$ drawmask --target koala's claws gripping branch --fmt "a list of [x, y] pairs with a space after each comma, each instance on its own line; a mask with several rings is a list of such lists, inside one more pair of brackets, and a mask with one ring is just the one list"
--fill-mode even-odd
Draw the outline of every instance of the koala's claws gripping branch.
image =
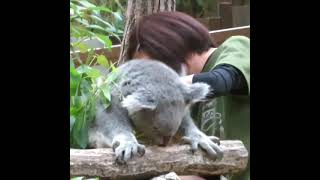
[[115, 155], [111, 148], [103, 149], [78, 150], [74, 149], [70, 149], [70, 172], [71, 176], [93, 176], [119, 178], [141, 178], [152, 177], [170, 172], [175, 172], [180, 175], [214, 175], [240, 172], [245, 169], [248, 161], [248, 152], [242, 142], [237, 140], [232, 141], [222, 141], [220, 146], [223, 152], [223, 158], [219, 161], [215, 161], [208, 158], [206, 153], [199, 150], [194, 153], [191, 152], [191, 145], [175, 145], [167, 147], [147, 146], [146, 148], [146, 152], [143, 157], [138, 157], [128, 161], [126, 165], [115, 165]]

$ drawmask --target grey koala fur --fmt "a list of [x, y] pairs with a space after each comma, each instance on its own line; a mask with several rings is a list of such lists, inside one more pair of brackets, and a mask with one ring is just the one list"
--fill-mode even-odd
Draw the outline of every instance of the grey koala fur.
[[219, 139], [213, 136], [207, 136], [198, 129], [194, 123], [190, 115], [189, 107], [193, 104], [204, 99], [210, 90], [208, 85], [204, 83], [195, 83], [191, 85], [182, 82], [178, 74], [162, 62], [153, 60], [131, 60], [118, 67], [120, 77], [117, 82], [117, 86], [113, 87], [111, 91], [111, 104], [106, 110], [98, 102], [97, 109], [96, 119], [89, 130], [89, 147], [96, 148], [112, 147], [115, 152], [117, 163], [123, 163], [136, 156], [142, 156], [145, 152], [145, 146], [138, 142], [134, 132], [142, 132], [144, 136], [151, 141], [151, 144], [160, 145], [167, 145], [174, 137], [178, 138], [181, 137], [184, 142], [191, 144], [192, 151], [198, 150], [198, 145], [207, 152], [211, 158], [217, 159], [222, 159], [222, 151], [218, 145]]

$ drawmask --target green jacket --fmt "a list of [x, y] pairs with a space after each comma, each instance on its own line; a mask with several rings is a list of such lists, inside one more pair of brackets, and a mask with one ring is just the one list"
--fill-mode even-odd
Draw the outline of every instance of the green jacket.
[[[199, 103], [193, 107], [192, 114], [195, 122], [202, 131], [208, 135], [214, 135], [220, 137], [221, 139], [236, 140], [242, 140], [250, 155], [250, 39], [243, 36], [234, 36], [229, 38], [215, 50], [208, 60], [202, 72], [207, 72], [211, 70], [216, 66], [220, 64], [228, 64], [232, 65], [242, 72], [247, 82], [249, 90], [249, 95], [244, 96], [236, 95], [232, 95], [222, 96], [209, 101]], [[245, 171], [236, 175], [232, 176], [231, 180], [250, 180], [250, 164], [249, 161]]]

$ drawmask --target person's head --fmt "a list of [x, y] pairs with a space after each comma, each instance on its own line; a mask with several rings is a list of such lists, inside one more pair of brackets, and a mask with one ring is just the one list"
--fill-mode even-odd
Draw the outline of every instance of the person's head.
[[129, 44], [128, 55], [129, 59], [144, 57], [147, 58], [156, 59], [165, 63], [179, 73], [182, 71], [182, 64], [185, 64], [190, 71], [192, 65], [197, 64], [195, 60], [197, 56], [207, 51], [211, 48], [215, 46], [209, 34], [208, 29], [195, 19], [188, 15], [180, 12], [160, 12], [154, 14], [143, 16], [134, 26], [129, 36]]

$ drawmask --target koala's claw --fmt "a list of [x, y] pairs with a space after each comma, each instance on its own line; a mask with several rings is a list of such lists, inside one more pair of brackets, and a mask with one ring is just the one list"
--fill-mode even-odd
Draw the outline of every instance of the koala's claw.
[[145, 146], [140, 144], [136, 142], [122, 142], [116, 141], [113, 145], [113, 149], [115, 153], [116, 158], [116, 162], [119, 164], [124, 164], [129, 160], [136, 156], [143, 156], [145, 153]]
[[198, 147], [198, 142], [194, 141], [193, 140], [192, 138], [185, 136], [183, 137], [182, 138], [182, 142], [186, 144], [191, 144], [191, 150], [193, 153], [197, 151]]
[[191, 144], [191, 150], [193, 153], [198, 150], [198, 148], [199, 146], [208, 153], [209, 157], [215, 160], [221, 160], [223, 156], [223, 153], [220, 147], [219, 146], [220, 142], [219, 138], [218, 138], [214, 136], [207, 136], [201, 132], [193, 132], [193, 133], [186, 136], [182, 137], [183, 142], [186, 143]]
[[138, 153], [141, 157], [142, 156], [145, 154], [145, 146], [140, 144], [138, 144]]
[[215, 143], [219, 145], [220, 145], [220, 139], [218, 137], [214, 136], [209, 136], [209, 139]]

